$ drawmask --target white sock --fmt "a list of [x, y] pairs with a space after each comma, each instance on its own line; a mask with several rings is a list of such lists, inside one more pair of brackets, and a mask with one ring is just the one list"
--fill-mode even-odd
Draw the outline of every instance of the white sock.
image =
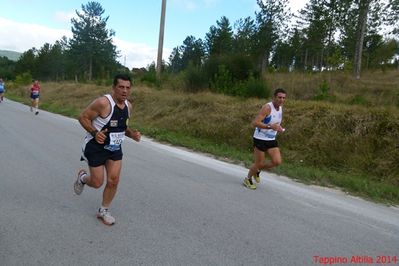
[[80, 177], [80, 181], [84, 184], [86, 184], [86, 178], [87, 174], [82, 174]]

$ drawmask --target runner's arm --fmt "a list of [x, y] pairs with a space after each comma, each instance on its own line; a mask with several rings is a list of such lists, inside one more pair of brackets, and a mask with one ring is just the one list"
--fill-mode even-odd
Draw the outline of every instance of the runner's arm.
[[264, 104], [261, 109], [255, 118], [252, 122], [252, 127], [256, 127], [265, 129], [269, 129], [273, 128], [273, 125], [263, 123], [263, 120], [271, 113], [271, 109], [269, 105], [268, 104]]
[[[131, 129], [128, 127], [125, 132], [125, 134], [126, 136], [131, 138], [137, 142], [139, 142], [141, 138], [141, 133], [136, 129]], [[132, 104], [129, 102], [128, 101], [129, 114], [131, 114], [132, 108]]]
[[82, 127], [93, 136], [97, 142], [101, 144], [105, 142], [106, 136], [103, 131], [99, 131], [92, 125], [92, 121], [97, 117], [101, 115], [107, 107], [108, 102], [105, 101], [104, 97], [95, 100], [87, 107], [83, 111], [79, 116], [78, 120]]

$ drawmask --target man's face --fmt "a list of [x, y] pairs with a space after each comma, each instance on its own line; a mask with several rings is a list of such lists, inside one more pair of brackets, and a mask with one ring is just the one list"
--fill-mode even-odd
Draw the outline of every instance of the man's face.
[[282, 106], [284, 103], [286, 98], [286, 94], [284, 93], [279, 92], [276, 96], [274, 96], [273, 102], [278, 106]]
[[124, 101], [129, 97], [131, 90], [131, 85], [130, 81], [122, 80], [123, 79], [118, 79], [118, 82], [116, 86], [113, 86], [114, 95], [118, 101]]

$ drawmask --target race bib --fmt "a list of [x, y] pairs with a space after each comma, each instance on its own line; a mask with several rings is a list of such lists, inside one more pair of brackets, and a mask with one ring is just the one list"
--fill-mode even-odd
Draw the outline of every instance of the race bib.
[[109, 135], [110, 141], [109, 145], [105, 145], [104, 148], [108, 150], [113, 151], [119, 150], [121, 145], [123, 142], [125, 138], [125, 132], [111, 132]]

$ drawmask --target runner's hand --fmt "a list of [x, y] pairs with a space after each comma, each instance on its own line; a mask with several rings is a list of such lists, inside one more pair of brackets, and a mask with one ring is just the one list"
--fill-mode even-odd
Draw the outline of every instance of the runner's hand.
[[105, 140], [107, 136], [106, 137], [106, 133], [108, 130], [106, 129], [101, 131], [100, 131], [96, 133], [95, 138], [96, 142], [98, 142], [100, 144], [104, 144]]
[[141, 133], [137, 130], [132, 130], [131, 137], [131, 138], [137, 142], [139, 142], [141, 138]]

